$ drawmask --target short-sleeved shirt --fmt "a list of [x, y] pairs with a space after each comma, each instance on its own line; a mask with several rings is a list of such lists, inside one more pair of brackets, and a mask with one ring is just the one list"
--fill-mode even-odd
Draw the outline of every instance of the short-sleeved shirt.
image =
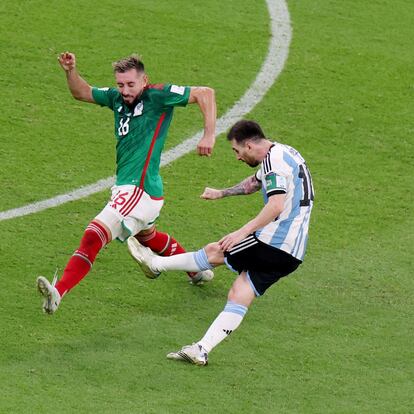
[[161, 198], [163, 194], [163, 185], [159, 171], [161, 154], [172, 118], [174, 106], [187, 106], [190, 94], [190, 87], [167, 84], [148, 85], [132, 107], [126, 104], [118, 90], [114, 88], [92, 88], [92, 95], [96, 103], [109, 108], [114, 112], [116, 147], [116, 185], [132, 184], [141, 187], [153, 198]]
[[284, 251], [302, 261], [305, 253], [308, 237], [309, 222], [314, 198], [314, 191], [310, 173], [302, 156], [292, 147], [275, 142], [267, 154], [256, 174], [257, 180], [261, 182], [265, 205], [271, 196], [278, 194], [286, 194], [283, 210], [275, 220], [255, 232], [255, 236], [262, 242]]

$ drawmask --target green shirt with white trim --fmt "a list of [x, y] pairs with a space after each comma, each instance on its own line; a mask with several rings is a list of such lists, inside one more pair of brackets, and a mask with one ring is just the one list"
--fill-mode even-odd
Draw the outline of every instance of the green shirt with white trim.
[[148, 85], [132, 107], [126, 104], [118, 90], [114, 88], [92, 88], [93, 98], [97, 104], [108, 107], [114, 112], [116, 147], [116, 185], [132, 184], [141, 187], [152, 197], [159, 198], [163, 197], [163, 183], [159, 173], [161, 153], [163, 149], [175, 106], [186, 106], [188, 102], [190, 93], [190, 87], [167, 84]]

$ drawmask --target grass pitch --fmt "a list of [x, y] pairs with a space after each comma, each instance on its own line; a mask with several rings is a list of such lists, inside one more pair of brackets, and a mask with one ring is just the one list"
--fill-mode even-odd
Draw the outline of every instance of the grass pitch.
[[[273, 88], [249, 116], [259, 121], [268, 135], [298, 148], [308, 161], [315, 182], [316, 196], [307, 258], [298, 272], [276, 285], [250, 309], [240, 329], [211, 353], [209, 367], [201, 368], [165, 360], [166, 353], [199, 338], [222, 307], [234, 276], [224, 269], [218, 270], [213, 284], [199, 288], [189, 286], [181, 273], [172, 273], [154, 281], [144, 280], [127, 254], [125, 246], [114, 242], [98, 256], [91, 274], [65, 298], [57, 314], [50, 318], [40, 312], [40, 300], [34, 289], [37, 274], [51, 275], [57, 265], [61, 270], [77, 245], [84, 227], [106, 203], [107, 192], [26, 217], [0, 222], [1, 292], [0, 413], [126, 412], [131, 413], [411, 413], [414, 406], [413, 359], [413, 214], [412, 207], [413, 139], [412, 117], [413, 109], [413, 3], [408, 1], [332, 1], [288, 2], [294, 32], [287, 65]], [[266, 6], [261, 2], [222, 2], [211, 0], [190, 5], [184, 1], [125, 1], [121, 6], [105, 2], [3, 2], [0, 8], [3, 71], [0, 77], [3, 107], [1, 118], [1, 211], [49, 197], [113, 174], [114, 158], [111, 112], [71, 100], [55, 55], [65, 48], [77, 52], [79, 70], [87, 80], [102, 87], [113, 83], [110, 62], [131, 52], [141, 52], [153, 82], [170, 81], [187, 84], [205, 84], [216, 88], [220, 115], [235, 102], [254, 78], [266, 53], [269, 27]], [[158, 225], [178, 238], [189, 249], [195, 249], [242, 225], [261, 208], [259, 195], [206, 202], [197, 198], [205, 185], [223, 187], [236, 183], [252, 172], [235, 160], [227, 143], [220, 136], [213, 158], [206, 160], [189, 154], [163, 169], [167, 201]], [[169, 148], [200, 128], [201, 119], [194, 108], [176, 111], [168, 144]]]

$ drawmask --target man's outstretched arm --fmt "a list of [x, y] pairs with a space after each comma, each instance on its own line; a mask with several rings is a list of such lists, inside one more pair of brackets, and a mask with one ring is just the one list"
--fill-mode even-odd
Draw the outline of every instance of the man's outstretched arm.
[[207, 87], [191, 87], [189, 99], [188, 103], [197, 103], [203, 115], [204, 121], [204, 134], [197, 146], [197, 151], [199, 155], [211, 156], [215, 142], [216, 116], [216, 106], [215, 93], [214, 89]]
[[72, 95], [75, 99], [91, 103], [95, 103], [92, 94], [92, 89], [90, 85], [81, 77], [77, 71], [76, 66], [76, 58], [74, 54], [69, 52], [65, 52], [58, 55], [58, 60], [62, 68], [65, 72], [67, 79], [68, 87]]
[[204, 199], [210, 200], [217, 199], [229, 196], [240, 195], [245, 195], [253, 193], [257, 191], [261, 188], [261, 182], [258, 181], [255, 175], [253, 175], [248, 177], [239, 183], [232, 187], [224, 189], [217, 189], [206, 187], [203, 193], [200, 197]]

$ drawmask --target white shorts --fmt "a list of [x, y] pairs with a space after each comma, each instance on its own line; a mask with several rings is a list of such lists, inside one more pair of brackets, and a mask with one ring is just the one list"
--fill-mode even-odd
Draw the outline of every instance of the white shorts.
[[120, 186], [113, 186], [111, 189], [112, 193], [111, 198], [105, 207], [95, 218], [103, 223], [110, 229], [113, 241], [116, 237], [123, 242], [129, 237], [134, 235], [145, 229], [152, 227], [159, 214], [164, 202], [163, 199], [153, 199], [142, 189], [133, 185], [122, 185]]

